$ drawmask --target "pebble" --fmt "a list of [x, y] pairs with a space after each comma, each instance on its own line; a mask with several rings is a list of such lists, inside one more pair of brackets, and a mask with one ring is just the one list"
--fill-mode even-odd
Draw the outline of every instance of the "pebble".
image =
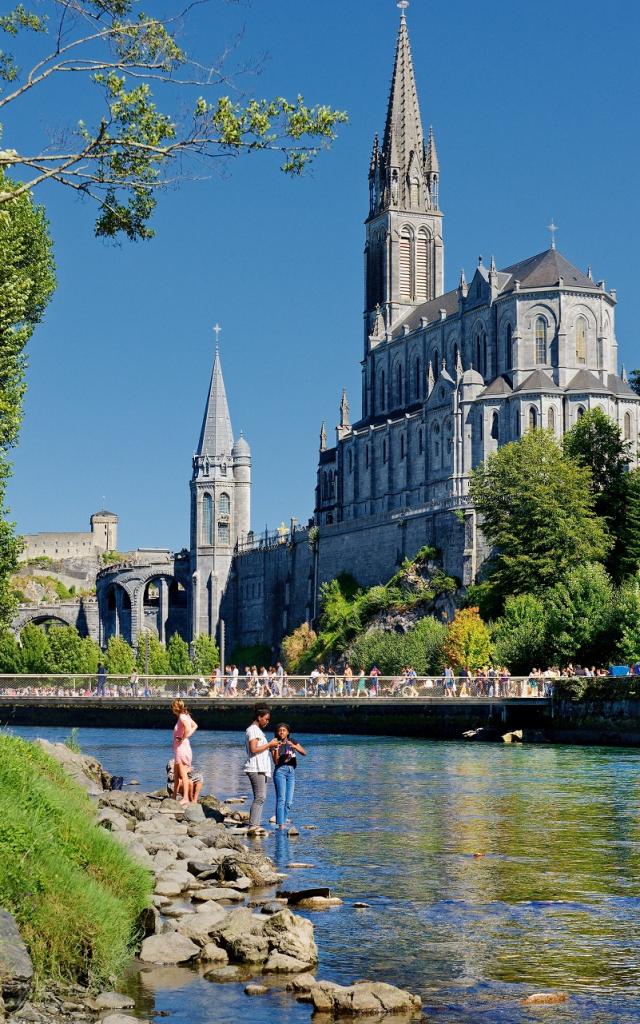
[[139, 786], [141, 782], [137, 779], [131, 779], [127, 784], [131, 786]]
[[95, 1009], [100, 1010], [108, 1010], [106, 1009], [117, 1010], [131, 1008], [135, 1006], [135, 1001], [130, 997], [114, 991], [105, 991], [96, 996], [94, 1000]]
[[557, 1004], [566, 1002], [568, 998], [567, 994], [562, 992], [555, 993], [549, 992], [551, 993], [534, 993], [522, 1000], [522, 1005], [546, 1005]]
[[254, 983], [250, 983], [245, 986], [244, 991], [248, 996], [258, 996], [266, 994], [269, 991], [267, 986]]
[[368, 908], [371, 906], [367, 903], [362, 901], [358, 901], [353, 903], [352, 906], [357, 909]]
[[303, 825], [302, 828], [306, 830], [315, 830], [319, 827], [318, 826], [310, 824], [306, 824], [308, 825]]
[[289, 828], [288, 832], [288, 836], [291, 837], [295, 837], [300, 835], [299, 830], [294, 826], [293, 826]]
[[316, 866], [312, 863], [298, 862], [290, 862], [285, 865], [288, 869], [306, 869], [313, 868]]

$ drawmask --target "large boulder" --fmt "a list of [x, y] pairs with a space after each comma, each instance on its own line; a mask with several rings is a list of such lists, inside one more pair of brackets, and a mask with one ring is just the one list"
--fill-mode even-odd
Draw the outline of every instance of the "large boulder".
[[148, 963], [171, 964], [183, 963], [193, 959], [199, 954], [201, 948], [185, 936], [176, 932], [172, 932], [151, 936], [143, 941], [140, 952], [140, 960]]
[[[307, 920], [292, 913], [289, 909], [285, 908], [267, 919], [263, 931], [264, 935], [268, 938], [271, 950], [275, 950], [301, 961], [304, 966], [309, 966], [316, 963], [318, 958], [316, 945], [313, 934], [313, 925]], [[303, 966], [297, 970], [304, 970]]]
[[33, 983], [33, 968], [31, 959], [12, 915], [4, 910], [0, 910], [0, 996], [7, 1012], [14, 1012], [22, 1007], [30, 995]]
[[101, 795], [105, 789], [110, 789], [111, 775], [104, 771], [97, 759], [72, 751], [62, 743], [52, 743], [44, 739], [36, 739], [36, 743], [51, 757], [58, 762], [69, 776], [78, 784], [89, 793], [93, 795]]
[[222, 907], [205, 913], [184, 916], [180, 919], [177, 930], [182, 935], [202, 946], [209, 942], [214, 932], [226, 918], [227, 913]]
[[359, 982], [350, 986], [341, 986], [323, 980], [298, 996], [302, 1001], [311, 1002], [317, 1012], [331, 1013], [335, 1016], [363, 1016], [389, 1014], [404, 1015], [411, 1019], [421, 1008], [420, 997], [385, 983], [373, 982]]
[[273, 950], [263, 968], [265, 973], [273, 972], [276, 973], [292, 973], [300, 976], [305, 970], [308, 965], [304, 962], [298, 959]]

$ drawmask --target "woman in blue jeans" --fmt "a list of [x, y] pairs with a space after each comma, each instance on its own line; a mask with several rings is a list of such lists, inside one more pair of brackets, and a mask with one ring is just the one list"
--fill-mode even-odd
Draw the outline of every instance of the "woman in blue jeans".
[[279, 723], [274, 734], [279, 744], [272, 748], [271, 752], [274, 763], [274, 783], [276, 791], [276, 821], [278, 829], [284, 829], [289, 816], [295, 788], [295, 775], [297, 764], [297, 755], [306, 756], [306, 752], [302, 746], [290, 737], [290, 729], [286, 723]]

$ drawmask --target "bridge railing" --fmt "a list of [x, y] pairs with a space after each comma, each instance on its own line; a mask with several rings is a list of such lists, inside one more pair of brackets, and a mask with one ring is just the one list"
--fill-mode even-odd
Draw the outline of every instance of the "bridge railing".
[[338, 674], [277, 676], [268, 679], [226, 676], [222, 678], [206, 678], [202, 676], [147, 676], [109, 675], [102, 681], [94, 674], [33, 674], [29, 675], [0, 675], [0, 698], [27, 699], [33, 697], [102, 699], [172, 699], [178, 697], [191, 701], [206, 699], [265, 699], [296, 698], [340, 700], [348, 699], [405, 698], [440, 698], [444, 700], [457, 698], [522, 699], [551, 697], [554, 680], [545, 678], [496, 676], [475, 678], [434, 676], [383, 676], [347, 677]]

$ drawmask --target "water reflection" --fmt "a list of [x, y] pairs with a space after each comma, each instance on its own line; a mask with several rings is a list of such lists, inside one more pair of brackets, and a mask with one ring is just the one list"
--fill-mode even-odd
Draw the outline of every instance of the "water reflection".
[[[420, 991], [429, 1019], [466, 1024], [488, 1021], [516, 1024], [540, 1019], [540, 1009], [521, 1006], [521, 999], [532, 990], [560, 989], [569, 993], [569, 1002], [546, 1011], [553, 1021], [627, 1024], [639, 1020], [640, 968], [636, 923], [640, 909], [640, 835], [637, 790], [639, 751], [586, 748], [469, 745], [380, 738], [300, 735], [309, 755], [298, 769], [294, 816], [297, 825], [317, 825], [294, 839], [277, 830], [260, 844], [282, 869], [291, 861], [311, 862], [315, 868], [289, 871], [284, 888], [328, 885], [346, 901], [342, 907], [312, 917], [321, 954], [320, 974], [345, 983], [368, 975]], [[187, 970], [188, 984], [163, 986], [164, 974], [139, 979], [141, 1001], [152, 998], [178, 1021], [235, 1020], [246, 1012], [246, 999], [239, 985], [213, 985]], [[162, 785], [170, 732], [82, 730], [80, 744], [120, 774], [138, 778], [145, 789]], [[193, 749], [210, 788], [225, 796], [245, 794], [243, 734], [198, 732]], [[262, 1022], [309, 1020], [309, 1008], [297, 1005], [277, 987], [258, 1004]], [[45, 730], [49, 738], [64, 738], [66, 730]], [[368, 901], [370, 909], [354, 910], [353, 901]], [[266, 807], [266, 817], [275, 809], [272, 792]]]

